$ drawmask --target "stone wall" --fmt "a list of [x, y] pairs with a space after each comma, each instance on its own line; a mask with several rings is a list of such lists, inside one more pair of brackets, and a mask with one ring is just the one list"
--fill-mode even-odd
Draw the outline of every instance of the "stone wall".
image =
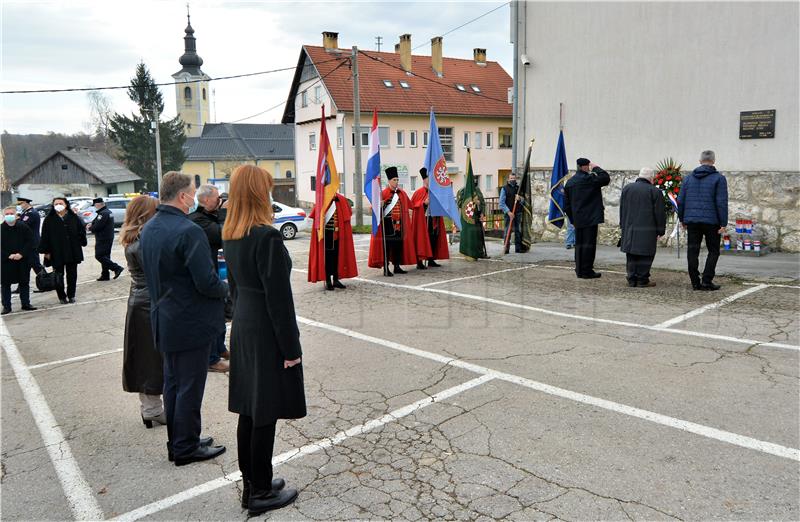
[[[739, 172], [724, 172], [728, 182], [729, 198], [729, 230], [733, 231], [737, 216], [752, 219], [761, 240], [773, 250], [800, 252], [800, 172]], [[622, 187], [636, 179], [638, 172], [624, 171], [609, 171], [612, 183], [603, 189], [605, 207], [605, 223], [600, 226], [599, 243], [615, 246], [620, 235], [619, 224], [619, 201]], [[549, 206], [549, 195], [550, 171], [537, 170], [532, 172], [532, 189], [534, 213], [533, 228], [534, 239], [540, 241], [563, 241], [564, 231], [546, 223]], [[671, 244], [670, 239], [664, 239], [661, 244]]]

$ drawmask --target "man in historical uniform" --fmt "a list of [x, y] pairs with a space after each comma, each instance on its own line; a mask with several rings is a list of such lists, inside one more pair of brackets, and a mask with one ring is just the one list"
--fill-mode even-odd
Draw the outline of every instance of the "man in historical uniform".
[[39, 213], [33, 208], [31, 199], [18, 197], [17, 202], [19, 213], [19, 221], [28, 227], [32, 231], [34, 240], [33, 250], [30, 255], [30, 265], [36, 275], [43, 269], [37, 251], [40, 240], [41, 219]]
[[[309, 256], [308, 277], [309, 282], [325, 281], [326, 290], [342, 289], [346, 288], [339, 279], [356, 277], [358, 273], [355, 256], [351, 222], [352, 213], [349, 204], [344, 196], [337, 193], [323, 214], [315, 206], [310, 215], [314, 223]], [[316, 238], [320, 218], [324, 220], [324, 233], [322, 238]]]
[[396, 167], [388, 167], [385, 171], [388, 181], [388, 186], [381, 192], [381, 221], [377, 234], [371, 237], [368, 266], [375, 268], [384, 268], [384, 275], [393, 276], [392, 272], [387, 269], [390, 262], [394, 265], [394, 274], [402, 274], [407, 272], [399, 266], [413, 264], [417, 261], [411, 225], [411, 201], [405, 191], [398, 187], [398, 172]]
[[103, 198], [94, 198], [93, 203], [96, 209], [96, 216], [88, 228], [95, 236], [95, 258], [101, 265], [101, 274], [97, 281], [106, 281], [110, 280], [110, 272], [114, 271], [114, 279], [118, 279], [124, 268], [111, 260], [111, 253], [114, 237], [114, 231], [115, 227], [113, 214], [105, 205]]
[[414, 242], [417, 259], [417, 269], [423, 269], [442, 266], [436, 263], [435, 259], [449, 259], [449, 251], [447, 243], [446, 231], [443, 216], [431, 216], [429, 206], [430, 201], [428, 172], [426, 168], [422, 167], [419, 172], [423, 180], [423, 186], [414, 192], [411, 203], [413, 211], [413, 218], [412, 222]]
[[598, 229], [598, 225], [604, 222], [604, 209], [601, 189], [610, 183], [610, 178], [608, 173], [586, 158], [578, 158], [577, 163], [577, 173], [565, 184], [565, 212], [575, 228], [575, 270], [578, 278], [591, 279], [602, 277], [600, 273], [594, 271], [593, 266], [595, 258]]
[[[515, 173], [511, 172], [508, 176], [507, 182], [501, 189], [499, 200], [499, 205], [504, 214], [505, 225], [504, 230], [505, 232], [504, 237], [508, 237], [511, 232], [514, 236], [515, 253], [526, 253], [528, 249], [523, 245], [522, 220], [522, 213], [524, 210], [524, 201], [522, 197], [518, 195], [519, 189]], [[510, 226], [512, 231], [508, 232]]]

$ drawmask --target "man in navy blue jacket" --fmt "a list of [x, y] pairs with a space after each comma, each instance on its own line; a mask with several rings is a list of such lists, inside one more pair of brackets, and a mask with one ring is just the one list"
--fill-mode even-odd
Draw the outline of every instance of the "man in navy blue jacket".
[[[684, 178], [678, 197], [678, 216], [683, 226], [688, 231], [687, 248], [688, 271], [693, 289], [708, 291], [718, 290], [720, 286], [713, 283], [715, 269], [720, 253], [720, 238], [728, 223], [728, 195], [726, 178], [714, 168], [715, 156], [714, 151], [706, 150], [701, 153], [700, 161], [701, 165], [695, 169], [690, 176]], [[699, 272], [699, 259], [700, 245], [704, 238], [708, 254], [701, 280]]]
[[151, 324], [156, 345], [163, 355], [164, 381], [163, 395], [168, 427], [168, 456], [178, 466], [216, 457], [226, 451], [224, 446], [211, 447], [212, 438], [200, 439], [201, 423], [201, 408], [208, 368], [208, 360], [212, 345], [225, 329], [224, 312], [224, 299], [227, 293], [227, 285], [220, 280], [212, 264], [209, 242], [203, 230], [187, 218], [188, 210], [193, 206], [195, 189], [188, 175], [171, 171], [164, 176], [160, 190], [161, 203], [156, 214], [143, 228], [141, 238], [142, 259], [151, 303]]

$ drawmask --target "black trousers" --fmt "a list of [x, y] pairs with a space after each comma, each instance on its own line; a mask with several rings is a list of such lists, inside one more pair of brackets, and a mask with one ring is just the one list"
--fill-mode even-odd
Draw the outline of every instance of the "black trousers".
[[54, 271], [62, 275], [62, 281], [66, 274], [66, 294], [63, 286], [55, 288], [59, 299], [74, 298], [76, 293], [77, 275], [77, 263], [71, 263], [57, 267], [54, 267]]
[[[689, 277], [693, 286], [697, 286], [701, 284], [708, 284], [712, 282], [715, 275], [715, 269], [720, 253], [720, 236], [719, 232], [720, 226], [711, 224], [687, 224], [687, 256]], [[699, 256], [701, 243], [704, 239], [708, 253], [701, 281], [699, 271]]]
[[384, 254], [385, 261], [385, 265], [387, 268], [390, 262], [395, 266], [400, 266], [402, 263], [402, 247], [403, 249], [402, 235], [398, 232], [392, 237], [386, 237], [386, 250]]
[[276, 420], [272, 420], [263, 426], [254, 426], [252, 417], [240, 415], [237, 430], [237, 444], [239, 468], [243, 476], [243, 480], [249, 480], [253, 490], [270, 490], [273, 477], [273, 469], [271, 461], [274, 448], [274, 443], [276, 428]]
[[[27, 279], [18, 283], [18, 290], [21, 304], [24, 306], [30, 305], [30, 288], [29, 279]], [[11, 284], [1, 284], [2, 304], [3, 308], [10, 309], [11, 307]]]
[[101, 265], [101, 277], [110, 277], [110, 271], [115, 271], [122, 267], [111, 259], [111, 252], [110, 247], [109, 249], [95, 250], [95, 258]]
[[655, 255], [649, 256], [632, 254], [626, 253], [626, 263], [627, 279], [629, 283], [646, 284], [649, 282], [650, 276], [650, 271]]
[[598, 229], [598, 225], [593, 225], [595, 226], [575, 228], [575, 242], [574, 253], [576, 269], [575, 270], [578, 277], [583, 277], [592, 273], [595, 259]]
[[213, 343], [209, 343], [206, 349], [165, 352], [163, 356], [163, 373], [164, 379], [163, 400], [167, 420], [168, 446], [176, 458], [186, 457], [198, 448], [201, 429], [201, 408], [208, 369], [209, 353]]
[[[431, 251], [434, 252], [438, 243], [438, 239], [440, 231], [438, 225], [438, 219], [434, 217], [428, 217], [428, 229], [429, 243], [431, 247]], [[428, 260], [433, 260], [436, 258], [432, 257]]]
[[[521, 216], [520, 212], [523, 211], [522, 207], [518, 205], [517, 210], [514, 216], [513, 223], [510, 223], [514, 230], [512, 231], [514, 238], [513, 238], [515, 249], [515, 253], [520, 253], [524, 252], [524, 247], [522, 241]], [[504, 231], [506, 235], [504, 238], [508, 235], [509, 222], [511, 221], [507, 213], [504, 217], [505, 223]]]
[[339, 245], [339, 241], [332, 238], [333, 233], [330, 233], [330, 241], [328, 236], [329, 232], [326, 232], [324, 241], [325, 249], [325, 267], [326, 277], [331, 277], [335, 280], [338, 280], [338, 265]]

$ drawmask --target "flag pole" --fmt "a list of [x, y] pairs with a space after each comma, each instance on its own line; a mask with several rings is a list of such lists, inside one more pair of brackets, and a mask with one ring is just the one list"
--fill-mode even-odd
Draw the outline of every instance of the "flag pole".
[[[519, 199], [517, 197], [522, 186], [520, 182], [519, 185], [512, 210], [513, 218], [509, 220], [509, 224], [504, 243], [504, 254], [508, 254], [510, 249], [510, 243], [509, 245], [511, 231], [514, 225], [514, 221], [517, 217], [516, 211]], [[530, 158], [534, 141], [534, 138], [532, 138], [529, 145], [524, 166], [524, 171], [522, 175], [524, 179], [530, 164]]]

